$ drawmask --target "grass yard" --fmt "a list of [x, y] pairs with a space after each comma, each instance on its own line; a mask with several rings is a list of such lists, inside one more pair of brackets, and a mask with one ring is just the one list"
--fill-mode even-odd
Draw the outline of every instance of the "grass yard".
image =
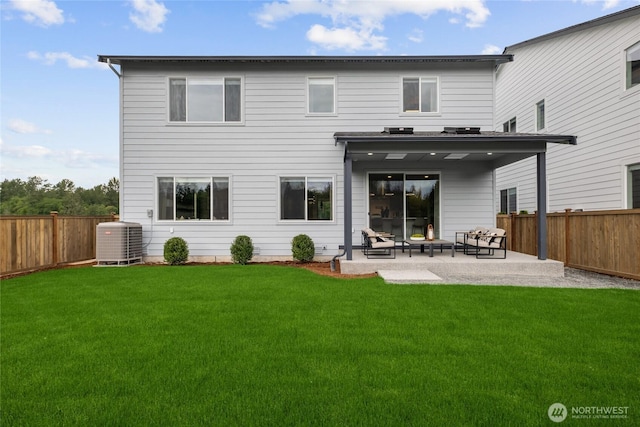
[[100, 425], [126, 426], [166, 425], [275, 426], [300, 425], [343, 426], [552, 425], [546, 410], [557, 401], [569, 408], [589, 406], [628, 407], [626, 419], [572, 419], [571, 415], [560, 425], [640, 425], [640, 292], [629, 290], [600, 290], [465, 286], [388, 286], [378, 278], [347, 280], [320, 276], [303, 269], [265, 265], [227, 266], [140, 266], [121, 268], [81, 268], [46, 271], [1, 282], [1, 426]]

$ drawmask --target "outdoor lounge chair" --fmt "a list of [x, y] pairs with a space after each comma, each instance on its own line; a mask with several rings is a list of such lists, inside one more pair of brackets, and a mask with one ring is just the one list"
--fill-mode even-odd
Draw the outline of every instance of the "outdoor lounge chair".
[[475, 254], [477, 258], [493, 258], [498, 250], [503, 252], [502, 260], [506, 258], [506, 233], [504, 229], [496, 228], [491, 228], [484, 232], [476, 232], [472, 231], [464, 234], [464, 250], [466, 255]]
[[363, 241], [363, 251], [367, 258], [374, 256], [383, 256], [395, 258], [396, 256], [396, 249], [394, 240], [382, 236], [370, 228], [362, 229]]

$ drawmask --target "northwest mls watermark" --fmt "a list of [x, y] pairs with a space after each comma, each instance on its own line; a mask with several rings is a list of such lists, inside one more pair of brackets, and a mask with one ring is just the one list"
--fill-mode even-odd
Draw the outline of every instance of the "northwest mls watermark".
[[629, 418], [629, 406], [572, 406], [569, 410], [563, 403], [555, 403], [549, 406], [547, 413], [550, 420], [557, 423], [562, 423], [566, 418], [577, 419], [607, 419], [616, 420]]

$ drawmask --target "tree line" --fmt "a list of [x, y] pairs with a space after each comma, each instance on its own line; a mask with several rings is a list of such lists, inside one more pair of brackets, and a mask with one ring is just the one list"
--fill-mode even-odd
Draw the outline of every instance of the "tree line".
[[48, 214], [52, 211], [57, 211], [60, 215], [75, 216], [87, 216], [106, 215], [119, 212], [119, 180], [115, 177], [110, 179], [106, 184], [97, 185], [90, 189], [78, 188], [70, 179], [64, 179], [56, 184], [51, 184], [47, 180], [37, 176], [32, 176], [25, 181], [20, 179], [5, 180], [0, 183], [0, 215], [43, 215]]

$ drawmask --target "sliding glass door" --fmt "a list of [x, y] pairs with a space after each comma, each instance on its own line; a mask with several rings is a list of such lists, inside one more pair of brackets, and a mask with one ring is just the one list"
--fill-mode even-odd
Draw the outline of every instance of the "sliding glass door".
[[375, 231], [389, 233], [395, 235], [397, 240], [405, 239], [414, 234], [421, 234], [426, 235], [426, 230], [429, 224], [433, 225], [436, 238], [439, 237], [440, 220], [439, 215], [440, 207], [439, 174], [371, 173], [369, 177], [369, 226]]

